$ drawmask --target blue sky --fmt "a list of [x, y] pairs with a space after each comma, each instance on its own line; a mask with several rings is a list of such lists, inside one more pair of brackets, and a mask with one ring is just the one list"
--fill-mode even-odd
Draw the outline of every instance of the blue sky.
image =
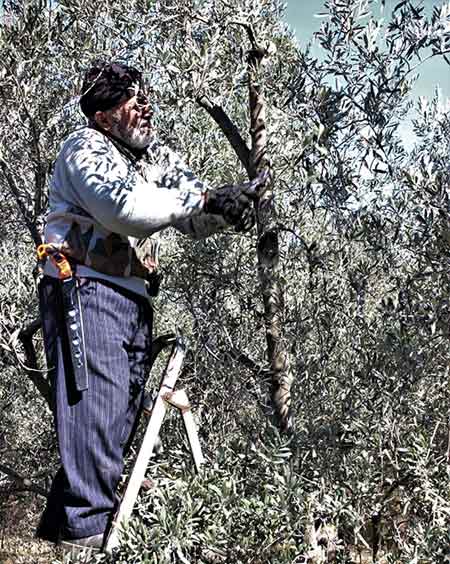
[[[314, 17], [314, 14], [322, 11], [323, 4], [323, 0], [285, 0], [287, 7], [286, 15], [285, 19], [292, 29], [295, 30], [298, 41], [302, 44], [307, 43], [310, 39], [314, 31], [319, 29], [322, 19]], [[450, 97], [450, 66], [446, 64], [444, 60], [432, 60], [425, 63], [418, 71], [420, 75], [414, 87], [413, 93], [416, 97], [421, 96], [432, 96], [436, 87], [439, 86], [444, 97]], [[448, 2], [441, 0], [423, 0], [422, 4], [426, 7], [427, 11], [431, 11], [434, 6], [438, 6]], [[397, 4], [399, 0], [386, 0], [386, 7], [384, 11], [384, 17], [388, 17], [391, 9]], [[374, 11], [376, 15], [379, 10], [376, 5]]]

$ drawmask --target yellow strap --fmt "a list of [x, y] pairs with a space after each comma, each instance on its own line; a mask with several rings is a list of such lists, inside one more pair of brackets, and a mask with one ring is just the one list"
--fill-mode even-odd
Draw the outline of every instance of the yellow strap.
[[60, 280], [61, 279], [67, 279], [72, 277], [73, 273], [69, 262], [67, 258], [56, 248], [50, 244], [42, 244], [37, 247], [37, 255], [39, 261], [44, 261], [48, 256], [52, 262], [58, 270]]

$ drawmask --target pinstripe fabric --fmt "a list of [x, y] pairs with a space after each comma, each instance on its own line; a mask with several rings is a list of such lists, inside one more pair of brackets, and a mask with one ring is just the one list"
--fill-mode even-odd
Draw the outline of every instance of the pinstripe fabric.
[[84, 280], [80, 290], [83, 312], [89, 380], [89, 390], [80, 393], [75, 389], [71, 367], [60, 296], [59, 281], [45, 277], [40, 287], [41, 308], [48, 365], [51, 369], [55, 424], [62, 466], [55, 477], [49, 498], [37, 532], [41, 538], [56, 541], [59, 537], [77, 538], [98, 534], [104, 531], [115, 505], [115, 490], [123, 468], [123, 455], [142, 402], [143, 391], [148, 372], [151, 349], [151, 335], [152, 313], [148, 301], [121, 288], [111, 286], [97, 280]]

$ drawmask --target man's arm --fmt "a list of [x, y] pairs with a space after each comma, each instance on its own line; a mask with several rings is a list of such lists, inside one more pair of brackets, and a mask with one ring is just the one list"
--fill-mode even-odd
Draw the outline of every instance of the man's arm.
[[123, 159], [116, 159], [107, 139], [99, 132], [85, 133], [82, 139], [74, 138], [65, 146], [56, 166], [54, 184], [61, 197], [67, 199], [88, 213], [106, 229], [120, 234], [142, 238], [166, 227], [200, 214], [204, 208], [206, 188], [200, 183], [196, 186], [194, 182], [181, 186], [178, 190], [167, 186], [162, 182], [147, 182]]
[[[187, 165], [180, 155], [167, 146], [159, 145], [157, 149], [162, 152], [162, 160], [165, 164], [161, 180], [161, 183], [179, 190], [189, 191], [191, 187], [201, 190], [206, 199], [206, 192], [212, 190], [209, 186], [198, 178]], [[212, 214], [206, 213], [202, 210], [199, 214], [180, 220], [173, 224], [176, 229], [194, 239], [202, 239], [230, 227], [230, 224], [226, 222], [220, 214]]]
[[[87, 213], [108, 230], [122, 235], [144, 238], [170, 225], [192, 232], [193, 236], [201, 237], [228, 224], [234, 225], [236, 230], [245, 230], [253, 225], [252, 204], [263, 191], [267, 175], [246, 183], [222, 186], [211, 191], [188, 170], [184, 170], [179, 166], [161, 166], [161, 174], [150, 181], [144, 180], [127, 160], [121, 157], [102, 134], [92, 130], [86, 130], [81, 135], [72, 137], [66, 143], [56, 164], [51, 197], [51, 207], [57, 212], [58, 202], [71, 203]], [[207, 214], [212, 217], [195, 220], [197, 225], [191, 221]], [[222, 216], [222, 226], [218, 219], [212, 216]]]
[[188, 219], [182, 220], [173, 225], [175, 228], [184, 234], [194, 239], [202, 239], [231, 227], [223, 218], [221, 215], [202, 213], [199, 215]]
[[164, 148], [168, 165], [165, 175], [169, 180], [166, 184], [171, 185], [170, 177], [174, 179], [173, 183], [179, 188], [192, 184], [203, 189], [205, 201], [201, 213], [177, 222], [173, 225], [180, 231], [195, 239], [202, 239], [231, 227], [238, 231], [244, 231], [250, 229], [254, 223], [253, 202], [258, 196], [258, 191], [265, 183], [267, 176], [263, 179], [236, 185], [223, 186], [215, 190], [211, 189], [198, 179], [180, 157], [180, 156], [165, 146]]

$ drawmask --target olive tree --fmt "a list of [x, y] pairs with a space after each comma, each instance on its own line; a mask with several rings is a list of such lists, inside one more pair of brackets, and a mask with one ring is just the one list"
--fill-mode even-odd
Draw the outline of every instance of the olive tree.
[[[258, 229], [244, 236], [228, 232], [194, 244], [169, 231], [161, 237], [165, 285], [155, 305], [159, 332], [182, 323], [191, 343], [183, 377], [195, 406], [209, 467], [201, 478], [191, 477], [182, 435], [175, 419], [168, 422], [166, 459], [148, 469], [158, 487], [144, 494], [114, 562], [177, 561], [290, 562], [330, 560], [351, 561], [360, 553], [394, 562], [439, 562], [448, 543], [443, 526], [450, 510], [446, 464], [447, 435], [448, 283], [446, 278], [448, 231], [448, 109], [437, 98], [415, 104], [411, 95], [415, 77], [426, 57], [447, 57], [449, 6], [436, 6], [430, 17], [412, 1], [401, 2], [381, 20], [376, 1], [330, 0], [324, 3], [323, 23], [315, 38], [321, 56], [315, 57], [307, 41], [298, 46], [282, 21], [282, 5], [274, 0], [166, 1], [153, 3], [78, 2], [5, 4], [11, 19], [2, 29], [2, 118], [1, 190], [18, 204], [9, 206], [1, 214], [23, 218], [12, 239], [2, 238], [4, 257], [20, 248], [20, 283], [13, 267], [4, 276], [2, 363], [5, 368], [2, 402], [19, 396], [30, 412], [31, 401], [15, 383], [23, 372], [16, 359], [23, 359], [16, 338], [22, 319], [35, 317], [29, 248], [39, 241], [48, 178], [60, 139], [81, 119], [75, 105], [81, 75], [94, 57], [122, 58], [145, 68], [160, 112], [155, 118], [159, 136], [184, 155], [194, 170], [213, 186], [254, 174], [269, 163], [273, 182], [257, 210]], [[22, 419], [19, 413], [9, 414], [2, 456], [22, 478], [29, 470], [16, 454], [21, 448], [9, 438]], [[412, 151], [406, 151], [399, 127], [412, 115], [418, 142]], [[286, 434], [279, 435], [267, 416], [274, 410]]]

